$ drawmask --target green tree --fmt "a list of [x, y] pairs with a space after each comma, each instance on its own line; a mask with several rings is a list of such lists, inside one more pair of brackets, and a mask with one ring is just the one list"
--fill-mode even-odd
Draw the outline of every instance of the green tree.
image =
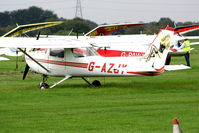
[[66, 21], [65, 24], [65, 29], [69, 31], [71, 30], [76, 33], [82, 33], [82, 34], [87, 32], [91, 30], [91, 28], [90, 28], [88, 23], [86, 23], [86, 21], [80, 18], [74, 18], [74, 19]]
[[160, 18], [160, 19], [157, 24], [159, 24], [157, 25], [161, 28], [164, 28], [168, 26], [173, 27], [174, 27], [174, 21], [173, 21], [169, 18]]
[[10, 13], [6, 11], [6, 12], [1, 13], [0, 11], [0, 27], [5, 27], [9, 25], [12, 25], [13, 24], [10, 16]]
[[81, 34], [86, 33], [97, 26], [97, 24], [96, 23], [89, 20], [86, 20], [78, 18], [75, 18], [71, 20], [63, 20], [63, 19], [61, 20], [65, 22], [64, 23], [60, 25], [42, 30], [42, 34], [46, 34], [51, 35], [49, 34], [60, 35], [69, 35], [70, 32], [70, 35], [76, 35], [77, 33]]
[[10, 14], [13, 22], [16, 23], [21, 24], [19, 25], [23, 24], [34, 23], [43, 22], [49, 20], [49, 19], [54, 20], [58, 20], [58, 18], [56, 14], [55, 15], [52, 11], [46, 10], [42, 10], [44, 9], [37, 7], [33, 6], [27, 9], [22, 9], [14, 11], [13, 10]]
[[144, 27], [143, 25], [139, 26], [131, 27], [123, 30], [125, 30], [125, 32], [123, 33], [128, 34], [139, 34], [143, 33]]

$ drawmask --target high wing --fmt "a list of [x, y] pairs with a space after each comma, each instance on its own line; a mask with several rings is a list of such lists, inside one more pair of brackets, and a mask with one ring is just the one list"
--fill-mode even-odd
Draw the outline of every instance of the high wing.
[[84, 35], [86, 36], [94, 36], [107, 35], [114, 31], [130, 27], [143, 25], [145, 24], [136, 24], [124, 23], [122, 24], [115, 24], [105, 25], [101, 25], [97, 27], [89, 32]]
[[41, 38], [38, 40], [35, 39], [37, 38], [30, 38], [12, 37], [1, 37], [0, 40], [0, 47], [4, 47], [13, 48], [13, 47], [18, 48], [78, 48], [85, 47], [89, 47], [93, 46], [91, 44], [87, 42], [82, 39], [83, 40], [75, 39], [69, 39], [51, 38]]
[[199, 29], [199, 25], [191, 25], [187, 26], [184, 26], [175, 28], [174, 33], [177, 34], [184, 34], [189, 32], [194, 31]]
[[61, 24], [64, 22], [61, 21], [58, 21], [54, 22], [48, 22], [38, 23], [23, 25], [18, 26], [9, 32], [3, 35], [2, 37], [12, 37], [16, 36], [32, 31], [40, 29], [49, 27]]

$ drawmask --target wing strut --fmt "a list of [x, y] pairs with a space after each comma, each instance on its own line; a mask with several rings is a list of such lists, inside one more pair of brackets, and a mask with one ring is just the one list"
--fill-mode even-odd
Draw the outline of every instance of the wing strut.
[[27, 51], [25, 51], [20, 48], [18, 48], [18, 49], [32, 60], [37, 64], [48, 72], [50, 72], [50, 71], [37, 61], [28, 54], [25, 52]]

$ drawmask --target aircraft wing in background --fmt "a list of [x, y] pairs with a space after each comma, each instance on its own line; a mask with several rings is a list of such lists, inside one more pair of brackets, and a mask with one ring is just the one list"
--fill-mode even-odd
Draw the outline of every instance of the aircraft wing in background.
[[168, 71], [181, 70], [187, 69], [191, 69], [191, 67], [181, 64], [182, 65], [165, 65], [165, 68], [164, 69]]
[[64, 22], [60, 21], [57, 21], [55, 22], [48, 22], [38, 23], [23, 25], [18, 26], [12, 30], [2, 36], [3, 37], [14, 37], [28, 32], [36, 30], [45, 28], [61, 24]]
[[190, 25], [188, 26], [184, 26], [175, 28], [174, 33], [177, 34], [183, 34], [188, 33], [192, 31], [198, 30], [199, 29], [199, 25]]
[[87, 36], [94, 36], [107, 35], [114, 31], [130, 27], [138, 26], [143, 25], [145, 24], [135, 24], [125, 23], [123, 24], [115, 24], [105, 25], [101, 25], [97, 27], [84, 35]]

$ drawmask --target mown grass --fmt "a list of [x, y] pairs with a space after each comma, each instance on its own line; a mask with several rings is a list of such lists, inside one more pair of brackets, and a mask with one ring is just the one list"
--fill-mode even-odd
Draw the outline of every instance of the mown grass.
[[[198, 133], [199, 131], [198, 125], [199, 121], [198, 113], [199, 111], [199, 64], [198, 60], [199, 54], [199, 46], [194, 46], [195, 48], [191, 55], [191, 61], [192, 69], [188, 70], [172, 71], [166, 72], [162, 75], [153, 77], [122, 77], [118, 78], [114, 77], [108, 78], [97, 78], [102, 81], [103, 86], [99, 88], [89, 88], [85, 82], [78, 78], [70, 79], [53, 89], [45, 90], [39, 90], [37, 85], [41, 80], [41, 76], [34, 73], [30, 73], [25, 81], [21, 80], [24, 63], [20, 62], [18, 71], [15, 71], [15, 61], [1, 62], [0, 71], [0, 132], [5, 133], [31, 132], [32, 133], [59, 133], [63, 132], [74, 133], [154, 133], [167, 133], [172, 132], [172, 121], [173, 117], [178, 117], [181, 123], [181, 126], [184, 132], [189, 133]], [[185, 63], [184, 57], [176, 57], [171, 59], [173, 64]], [[61, 79], [56, 77], [50, 77], [48, 82], [51, 84]], [[91, 81], [96, 78], [90, 78]]]

